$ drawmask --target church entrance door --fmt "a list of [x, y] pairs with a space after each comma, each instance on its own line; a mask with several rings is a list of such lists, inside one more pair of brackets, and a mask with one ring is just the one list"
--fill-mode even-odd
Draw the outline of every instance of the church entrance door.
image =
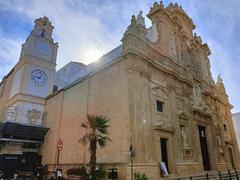
[[165, 138], [161, 138], [160, 140], [161, 148], [161, 152], [162, 162], [164, 162], [169, 173], [168, 161], [168, 157], [167, 146], [167, 139]]
[[202, 126], [198, 126], [199, 136], [201, 149], [203, 164], [204, 170], [206, 171], [210, 170], [210, 166], [209, 157], [207, 143], [205, 128], [205, 127]]

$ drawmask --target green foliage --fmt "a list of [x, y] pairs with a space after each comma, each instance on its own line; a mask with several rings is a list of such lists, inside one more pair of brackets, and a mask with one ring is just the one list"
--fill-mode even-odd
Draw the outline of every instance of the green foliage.
[[87, 115], [87, 120], [89, 120], [85, 123], [82, 123], [81, 126], [82, 127], [89, 130], [91, 132], [86, 133], [79, 141], [82, 143], [84, 143], [88, 141], [93, 141], [95, 140], [100, 147], [104, 147], [105, 146], [107, 141], [111, 141], [111, 140], [108, 136], [107, 137], [108, 133], [107, 131], [110, 126], [108, 124], [109, 120], [107, 117], [99, 115], [96, 116], [92, 115]]
[[79, 176], [85, 180], [101, 180], [105, 179], [107, 175], [107, 170], [102, 167], [101, 167], [97, 170], [95, 170], [94, 177], [92, 178], [90, 178], [90, 174], [87, 169], [83, 166], [81, 167], [75, 168], [71, 168], [66, 171], [68, 172], [66, 172], [68, 176], [72, 175]]
[[81, 127], [87, 129], [87, 133], [79, 140], [80, 143], [84, 143], [89, 142], [90, 162], [89, 161], [90, 170], [90, 174], [92, 178], [92, 179], [96, 180], [98, 175], [101, 175], [96, 173], [96, 159], [97, 159], [96, 155], [97, 145], [101, 146], [99, 147], [103, 147], [105, 146], [107, 141], [111, 141], [111, 139], [106, 135], [108, 135], [108, 131], [107, 131], [110, 126], [108, 124], [109, 120], [107, 117], [99, 115], [96, 116], [92, 115], [87, 115], [87, 122], [81, 124]]
[[105, 170], [103, 167], [100, 167], [99, 169], [95, 171], [95, 176], [96, 180], [101, 180], [106, 178], [107, 174], [106, 168]]
[[66, 171], [68, 172], [66, 172], [68, 176], [71, 175], [75, 175], [83, 177], [81, 178], [86, 178], [86, 180], [89, 176], [89, 173], [88, 173], [86, 168], [83, 166], [81, 167], [75, 168], [71, 168]]
[[148, 180], [147, 176], [143, 173], [138, 172], [136, 173], [135, 174], [135, 180]]

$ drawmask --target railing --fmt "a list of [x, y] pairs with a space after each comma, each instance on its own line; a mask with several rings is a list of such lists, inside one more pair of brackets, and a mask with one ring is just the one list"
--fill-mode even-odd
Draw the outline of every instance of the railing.
[[207, 173], [203, 175], [198, 175], [186, 177], [175, 178], [178, 180], [240, 180], [240, 171], [234, 170], [230, 170], [222, 172], [221, 171], [214, 173]]

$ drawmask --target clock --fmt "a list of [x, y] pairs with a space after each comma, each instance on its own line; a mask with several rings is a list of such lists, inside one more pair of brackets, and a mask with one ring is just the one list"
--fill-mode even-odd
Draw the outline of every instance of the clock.
[[45, 72], [41, 70], [37, 69], [33, 71], [32, 70], [31, 77], [31, 78], [34, 84], [38, 86], [44, 86], [46, 84], [47, 80], [47, 76]]
[[51, 46], [46, 42], [41, 40], [41, 41], [36, 42], [35, 48], [36, 46], [37, 51], [40, 55], [47, 56], [49, 56], [51, 53]]

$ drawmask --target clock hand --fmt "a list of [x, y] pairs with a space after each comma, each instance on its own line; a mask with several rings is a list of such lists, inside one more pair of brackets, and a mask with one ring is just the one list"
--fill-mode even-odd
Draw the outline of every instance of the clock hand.
[[38, 78], [39, 79], [42, 77], [40, 76], [32, 76]]

